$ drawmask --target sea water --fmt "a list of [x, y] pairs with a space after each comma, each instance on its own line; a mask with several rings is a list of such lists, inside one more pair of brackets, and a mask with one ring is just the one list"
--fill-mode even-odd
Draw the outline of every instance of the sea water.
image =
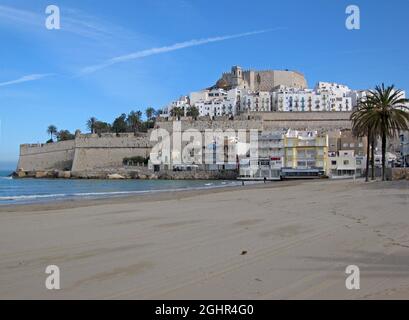
[[232, 186], [242, 184], [235, 181], [210, 181], [196, 180], [192, 181], [182, 180], [99, 180], [54, 179], [33, 179], [29, 178], [21, 179], [13, 179], [7, 176], [12, 172], [6, 171], [0, 171], [0, 205], [9, 204], [31, 203], [55, 201], [73, 199], [93, 199], [124, 196], [135, 194], [144, 194], [171, 191], [196, 190]]

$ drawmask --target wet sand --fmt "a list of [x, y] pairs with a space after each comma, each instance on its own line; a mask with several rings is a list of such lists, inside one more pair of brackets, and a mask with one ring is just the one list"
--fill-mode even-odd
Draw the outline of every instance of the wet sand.
[[[245, 187], [168, 193], [123, 198], [0, 207], [0, 299], [299, 299], [383, 299], [388, 298], [409, 299], [409, 185], [407, 181], [366, 184], [362, 181], [322, 181], [281, 182]], [[61, 270], [61, 291], [50, 291], [45, 288], [45, 267], [56, 264]], [[348, 291], [345, 286], [345, 270], [348, 265], [358, 265], [361, 273], [360, 290]]]

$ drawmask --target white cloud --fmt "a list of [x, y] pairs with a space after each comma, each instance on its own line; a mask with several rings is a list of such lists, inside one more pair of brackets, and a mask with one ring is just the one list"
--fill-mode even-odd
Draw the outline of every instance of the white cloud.
[[126, 55], [116, 57], [105, 61], [99, 64], [91, 66], [86, 67], [81, 70], [81, 74], [87, 74], [92, 73], [110, 66], [115, 64], [129, 61], [146, 57], [159, 54], [178, 50], [186, 48], [191, 47], [202, 45], [214, 42], [218, 42], [222, 41], [254, 35], [273, 31], [277, 30], [281, 30], [284, 28], [274, 28], [276, 29], [271, 29], [255, 31], [231, 35], [213, 37], [209, 38], [201, 39], [195, 39], [183, 42], [177, 43], [167, 46], [155, 48], [139, 51]]
[[52, 75], [54, 75], [50, 73], [46, 74], [34, 74], [26, 75], [22, 77], [17, 79], [4, 82], [2, 82], [0, 83], [0, 87], [6, 86], [23, 83], [26, 82], [34, 81], [43, 79]]

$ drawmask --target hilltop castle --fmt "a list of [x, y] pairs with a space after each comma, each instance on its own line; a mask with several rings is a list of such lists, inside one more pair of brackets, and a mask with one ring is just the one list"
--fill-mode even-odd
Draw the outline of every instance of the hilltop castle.
[[244, 72], [240, 66], [233, 66], [230, 73], [223, 73], [221, 79], [216, 82], [216, 87], [227, 90], [235, 88], [256, 92], [263, 91], [273, 91], [274, 88], [278, 86], [282, 86], [301, 89], [307, 89], [307, 82], [303, 74], [295, 71], [268, 70], [264, 71], [246, 70]]

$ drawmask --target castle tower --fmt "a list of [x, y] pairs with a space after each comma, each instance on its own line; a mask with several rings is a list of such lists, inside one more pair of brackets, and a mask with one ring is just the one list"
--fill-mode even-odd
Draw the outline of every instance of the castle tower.
[[232, 86], [235, 87], [239, 87], [242, 85], [243, 81], [243, 72], [241, 67], [237, 66], [233, 66], [232, 69], [231, 76], [232, 74]]

